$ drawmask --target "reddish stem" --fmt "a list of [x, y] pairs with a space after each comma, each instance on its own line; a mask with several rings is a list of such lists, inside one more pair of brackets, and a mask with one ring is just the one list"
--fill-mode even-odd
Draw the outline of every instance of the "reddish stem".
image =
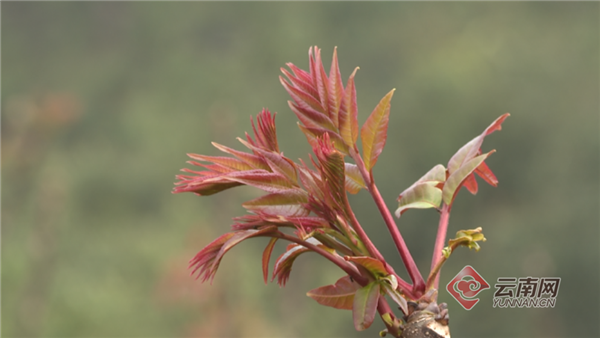
[[353, 228], [356, 232], [360, 239], [363, 243], [372, 257], [376, 258], [385, 264], [386, 269], [388, 273], [393, 274], [396, 278], [398, 282], [399, 287], [404, 293], [413, 296], [413, 286], [404, 280], [396, 273], [391, 265], [387, 264], [384, 257], [374, 245], [359, 223], [349, 204], [348, 198], [344, 198], [345, 206]]
[[387, 313], [389, 314], [393, 322], [397, 321], [396, 320], [396, 317], [390, 307], [387, 301], [383, 295], [379, 297], [379, 299], [377, 307], [378, 312], [382, 318], [382, 319], [388, 330], [388, 333], [395, 337], [399, 337], [400, 333], [398, 327], [390, 326], [387, 324], [385, 320], [383, 320], [383, 315]]
[[[431, 267], [432, 273], [436, 273], [435, 279], [433, 283], [433, 288], [438, 289], [439, 283], [439, 273], [442, 267], [437, 265], [443, 258], [442, 252], [446, 239], [448, 225], [451, 206], [444, 204], [442, 206], [441, 214], [433, 252], [432, 262]], [[436, 266], [438, 267], [436, 272], [435, 270]]]
[[406, 268], [413, 283], [413, 289], [414, 293], [418, 294], [423, 292], [425, 288], [425, 283], [422, 276], [417, 267], [394, 221], [392, 216], [376, 186], [371, 174], [367, 171], [364, 163], [360, 155], [356, 149], [350, 149], [350, 155], [355, 161], [371, 195], [375, 202], [381, 214]]

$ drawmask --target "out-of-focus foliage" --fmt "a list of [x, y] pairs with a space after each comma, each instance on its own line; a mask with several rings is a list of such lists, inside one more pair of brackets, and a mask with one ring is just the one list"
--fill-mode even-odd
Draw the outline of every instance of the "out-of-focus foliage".
[[[479, 253], [458, 249], [441, 272], [443, 286], [466, 264], [472, 265], [492, 285], [498, 277], [556, 276], [562, 279], [555, 309], [493, 309], [492, 290], [481, 292], [481, 303], [467, 313], [443, 289], [439, 300], [449, 302], [453, 337], [598, 337], [599, 299], [599, 73], [599, 4], [595, 2], [558, 3], [520, 2], [499, 3], [393, 2], [366, 3], [110, 2], [3, 2], [2, 15], [2, 337], [329, 337], [376, 336], [383, 325], [377, 322], [366, 332], [355, 333], [350, 312], [323, 307], [304, 295], [307, 290], [336, 281], [343, 273], [327, 262], [309, 254], [298, 259], [286, 288], [263, 284], [259, 257], [267, 239], [237, 246], [224, 261], [212, 285], [195, 282], [188, 276], [187, 261], [201, 248], [228, 229], [232, 217], [244, 213], [241, 202], [258, 195], [253, 189], [238, 189], [210, 198], [171, 194], [172, 183], [188, 152], [217, 155], [209, 141], [237, 147], [236, 137], [250, 130], [249, 118], [265, 107], [276, 112], [281, 148], [289, 158], [305, 157], [309, 149], [287, 104], [288, 96], [278, 80], [279, 68], [291, 61], [305, 69], [307, 47], [318, 44], [327, 60], [337, 45], [343, 79], [357, 66], [356, 82], [360, 124], [385, 93], [394, 88], [387, 144], [373, 172], [389, 208], [396, 208], [396, 196], [436, 164], [442, 163], [497, 116], [510, 111], [502, 132], [489, 136], [482, 151], [498, 150], [488, 161], [499, 181], [498, 188], [482, 185], [477, 197], [459, 193], [454, 205], [449, 231], [482, 226], [487, 239]], [[434, 210], [407, 212], [398, 223], [423, 273], [428, 269], [437, 220]], [[363, 226], [398, 272], [402, 265], [373, 203], [363, 191], [351, 198]]]

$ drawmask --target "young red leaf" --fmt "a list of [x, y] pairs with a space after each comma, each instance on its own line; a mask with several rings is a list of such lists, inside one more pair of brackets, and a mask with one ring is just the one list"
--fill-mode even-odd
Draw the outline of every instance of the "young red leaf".
[[345, 188], [350, 194], [354, 194], [358, 193], [362, 189], [367, 187], [358, 168], [355, 164], [345, 163]]
[[307, 127], [317, 127], [325, 129], [329, 131], [336, 132], [337, 130], [334, 124], [328, 116], [310, 107], [302, 105], [288, 100], [288, 104], [290, 108], [296, 115], [301, 122]]
[[395, 90], [395, 89], [384, 96], [384, 97], [375, 108], [361, 129], [361, 136], [363, 151], [363, 158], [367, 171], [370, 171], [374, 166], [386, 143], [391, 99]]
[[230, 148], [219, 144], [215, 142], [212, 142], [212, 145], [221, 151], [233, 155], [247, 164], [253, 168], [251, 169], [261, 169], [268, 170], [269, 167], [262, 158], [256, 155], [247, 153]]
[[210, 278], [216, 273], [216, 269], [213, 269], [213, 264], [220, 250], [224, 244], [226, 242], [235, 235], [235, 232], [231, 232], [222, 235], [210, 243], [194, 256], [190, 261], [189, 268], [195, 267], [191, 274], [192, 275], [199, 269], [201, 269], [199, 274], [196, 277], [196, 279], [202, 277], [201, 281], [203, 282]]
[[257, 122], [256, 126], [252, 118], [251, 119], [251, 123], [255, 136], [255, 140], [254, 142], [247, 134], [247, 138], [250, 143], [260, 148], [278, 153], [279, 153], [279, 149], [276, 135], [275, 116], [270, 113], [267, 109], [264, 109], [256, 116]]
[[353, 320], [356, 330], [362, 331], [370, 327], [370, 326], [374, 320], [377, 310], [377, 305], [380, 294], [380, 286], [378, 282], [374, 281], [359, 289], [355, 293], [353, 305]]
[[[325, 114], [322, 106], [318, 99], [305, 90], [308, 90], [308, 88], [300, 88], [287, 82], [281, 75], [280, 78], [280, 82], [286, 90], [294, 100], [299, 107], [304, 108], [310, 108], [321, 113]], [[294, 82], [291, 77], [290, 79], [294, 84], [307, 85], [300, 82]], [[291, 75], [284, 70], [284, 74], [288, 75], [289, 78]]]
[[418, 208], [422, 209], [429, 208], [438, 208], [442, 200], [442, 190], [438, 186], [445, 181], [446, 175], [446, 171], [443, 165], [436, 165], [427, 173], [411, 186], [400, 194], [398, 198], [399, 206], [395, 213], [398, 218], [407, 210], [413, 208]]
[[385, 265], [385, 263], [381, 261], [371, 257], [363, 256], [346, 256], [343, 258], [347, 261], [350, 261], [362, 266], [371, 272], [375, 276], [383, 276], [388, 275]]
[[475, 169], [490, 155], [495, 151], [489, 151], [491, 152], [477, 156], [466, 162], [462, 165], [449, 176], [444, 185], [442, 193], [443, 195], [443, 200], [446, 205], [451, 205], [452, 202], [458, 190], [463, 182], [468, 176], [472, 174]]
[[[309, 72], [303, 70], [299, 68], [292, 63], [288, 62], [286, 64], [294, 74], [292, 78], [285, 72], [287, 77], [293, 82], [295, 86], [302, 89], [312, 95], [313, 97], [318, 99], [318, 94], [313, 83], [313, 80]], [[310, 61], [310, 49], [309, 51], [309, 63]], [[297, 80], [300, 83], [296, 83]]]
[[485, 162], [483, 162], [476, 168], [475, 173], [477, 174], [486, 181], [486, 182], [494, 187], [496, 187], [498, 183], [498, 181], [496, 177], [493, 173], [489, 168]]
[[314, 52], [315, 58], [315, 71], [310, 74], [315, 80], [316, 85], [319, 95], [320, 102], [321, 102], [327, 116], [332, 117], [331, 113], [329, 109], [329, 94], [328, 81], [326, 73], [322, 62], [321, 55], [321, 50], [315, 46]]
[[242, 204], [243, 207], [251, 211], [267, 215], [282, 216], [306, 216], [310, 213], [304, 206], [308, 201], [308, 197], [307, 193], [298, 189], [296, 190], [291, 190], [285, 193], [277, 193], [267, 194]]
[[254, 152], [256, 154], [262, 157], [272, 171], [286, 177], [288, 180], [294, 184], [296, 184], [298, 179], [296, 171], [296, 165], [290, 160], [279, 153], [272, 151], [265, 150], [254, 146], [243, 140], [238, 138], [239, 141]]
[[[196, 160], [215, 163], [225, 167], [231, 169], [231, 171], [239, 171], [255, 169], [249, 165], [245, 162], [235, 158], [218, 156], [210, 156], [195, 154], [186, 154], [191, 158]], [[197, 165], [199, 164], [193, 163]]]
[[221, 236], [209, 244], [197, 254], [190, 262], [189, 268], [194, 267], [193, 271], [191, 273], [192, 275], [199, 270], [198, 277], [202, 277], [203, 282], [210, 278], [212, 283], [212, 281], [222, 258], [230, 249], [244, 240], [253, 237], [270, 233], [276, 232], [277, 229], [274, 225], [257, 230], [248, 230], [228, 233]]
[[320, 287], [307, 292], [307, 296], [315, 300], [320, 304], [338, 309], [353, 310], [354, 293], [361, 287], [357, 283], [352, 281], [349, 276], [346, 275], [338, 280], [335, 284]]
[[339, 130], [339, 112], [342, 100], [344, 94], [344, 90], [338, 62], [337, 53], [337, 47], [334, 49], [328, 82], [328, 99], [330, 117], [335, 124]]
[[290, 87], [293, 87], [304, 93], [309, 95], [314, 101], [319, 102], [319, 95], [316, 89], [313, 85], [311, 76], [305, 71], [299, 68], [292, 63], [285, 64], [293, 71], [293, 75], [283, 68], [280, 69], [288, 79]]
[[242, 183], [232, 181], [228, 179], [228, 173], [223, 174], [217, 174], [209, 176], [193, 176], [178, 175], [176, 176], [180, 181], [176, 183], [178, 186], [173, 189], [173, 193], [192, 192], [202, 196], [208, 196], [222, 191], [231, 188], [242, 185]]
[[354, 80], [355, 73], [358, 69], [358, 66], [350, 76], [347, 83], [338, 117], [339, 121], [339, 130], [342, 138], [348, 147], [353, 148], [358, 137], [358, 124], [357, 115], [358, 117], [356, 92]]
[[262, 258], [262, 262], [263, 276], [265, 284], [269, 283], [268, 282], [268, 271], [270, 258], [275, 244], [278, 238], [276, 237], [272, 237], [269, 242], [265, 248], [263, 252]]
[[335, 149], [329, 137], [329, 133], [325, 133], [322, 138], [317, 139], [317, 144], [313, 147], [313, 151], [318, 159], [321, 178], [326, 185], [328, 190], [340, 205], [344, 205], [345, 191], [345, 166], [343, 154]]
[[[467, 176], [463, 182], [462, 186], [466, 188], [470, 193], [474, 195], [477, 193], [478, 189], [478, 185], [473, 172], [471, 174]], [[486, 162], [482, 162], [482, 164], [484, 163]]]
[[[320, 217], [312, 216], [308, 216], [304, 217], [300, 216], [280, 216], [279, 221], [283, 224], [288, 224], [305, 228], [311, 231], [318, 228], [330, 228], [329, 223], [324, 219]], [[273, 221], [275, 224], [276, 222], [274, 219]]]
[[480, 150], [482, 144], [485, 137], [493, 132], [497, 130], [501, 130], [501, 125], [503, 122], [510, 114], [506, 113], [497, 119], [489, 126], [485, 129], [483, 133], [473, 139], [462, 147], [453, 155], [448, 164], [448, 172], [451, 174], [458, 170], [462, 165], [476, 156]]
[[330, 139], [332, 140], [337, 150], [344, 154], [349, 154], [348, 147], [338, 134], [329, 130], [318, 127], [308, 127], [298, 124], [298, 125], [301, 130], [306, 136], [308, 141], [314, 149], [316, 145], [316, 139], [322, 137], [325, 133], [329, 134]]
[[235, 172], [231, 173], [226, 176], [228, 180], [252, 186], [271, 193], [284, 193], [294, 189], [293, 185], [286, 179], [286, 177], [279, 174], [270, 172], [263, 170], [249, 170], [251, 171]]
[[[291, 272], [292, 267], [293, 263], [297, 257], [301, 254], [311, 250], [303, 246], [296, 244], [289, 244], [286, 250], [276, 261], [272, 277], [272, 281], [277, 275], [278, 279], [278, 283], [281, 287], [285, 286]], [[319, 241], [313, 238], [308, 238], [306, 241], [312, 244], [321, 245]]]

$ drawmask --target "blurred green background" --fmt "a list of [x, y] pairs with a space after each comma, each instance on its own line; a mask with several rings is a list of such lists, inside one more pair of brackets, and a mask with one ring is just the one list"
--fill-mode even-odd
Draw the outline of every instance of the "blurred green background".
[[[367, 332], [355, 332], [350, 312], [322, 307], [304, 295], [307, 290], [336, 281], [342, 272], [314, 254], [297, 260], [287, 287], [262, 284], [260, 253], [267, 239], [247, 241], [227, 254], [213, 284], [201, 284], [188, 276], [187, 262], [198, 250], [229, 228], [231, 217], [245, 213], [239, 204], [258, 193], [243, 187], [208, 198], [170, 194], [175, 175], [185, 164], [187, 152], [217, 155], [210, 141], [243, 149], [234, 138], [250, 130], [249, 119], [264, 107], [276, 112], [281, 147], [289, 158], [306, 158], [309, 149], [286, 103], [288, 96], [278, 81], [279, 69], [288, 61], [306, 69], [308, 47], [321, 46], [328, 70], [333, 47], [337, 46], [344, 81], [356, 65], [361, 67], [356, 76], [360, 123], [389, 89], [398, 88], [393, 99], [387, 145], [374, 170], [380, 190], [393, 211], [397, 195], [437, 163], [445, 164], [454, 152], [506, 111], [512, 113], [501, 131], [487, 138], [482, 150], [498, 149], [488, 162], [501, 183], [496, 189], [482, 183], [477, 197], [462, 191], [453, 207], [449, 232], [482, 226], [488, 239], [480, 252], [458, 250], [441, 273], [443, 286], [466, 264], [472, 265], [492, 285], [498, 277], [562, 277], [555, 309], [493, 309], [493, 288], [480, 293], [481, 302], [468, 313], [443, 289], [439, 299], [449, 304], [453, 337], [596, 337], [600, 335], [599, 186], [599, 4], [595, 2], [512, 2], [508, 3], [392, 2], [222, 3], [210, 2], [2, 2], [2, 337], [376, 337], [383, 326], [379, 318]], [[407, 211], [398, 224], [422, 272], [427, 274], [437, 223], [435, 211]], [[407, 275], [370, 197], [364, 191], [351, 200], [365, 229], [396, 269]]]

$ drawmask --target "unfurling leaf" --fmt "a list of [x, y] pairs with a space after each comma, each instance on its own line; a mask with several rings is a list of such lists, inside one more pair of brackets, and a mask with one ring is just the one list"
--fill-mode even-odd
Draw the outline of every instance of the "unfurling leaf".
[[361, 136], [363, 151], [363, 159], [367, 171], [370, 171], [374, 166], [386, 143], [390, 109], [390, 102], [395, 90], [394, 89], [384, 96], [368, 118], [361, 129]]
[[[403, 313], [409, 313], [408, 309], [408, 305], [406, 300], [400, 293], [394, 285], [386, 282], [382, 280], [382, 285], [384, 288], [385, 292], [399, 307]], [[394, 275], [389, 275], [392, 276]]]
[[249, 142], [254, 146], [265, 150], [274, 152], [279, 154], [279, 150], [276, 132], [275, 119], [274, 121], [275, 115], [270, 113], [267, 109], [263, 109], [261, 113], [257, 115], [257, 122], [255, 126], [254, 120], [251, 119], [251, 123], [253, 131], [255, 135], [255, 141], [246, 134], [248, 142]]
[[[272, 280], [277, 276], [278, 278], [278, 284], [283, 287], [286, 283], [288, 279], [291, 272], [292, 266], [295, 260], [299, 255], [303, 253], [311, 250], [301, 245], [293, 243], [287, 246], [286, 250], [276, 261], [273, 273]], [[322, 245], [319, 241], [313, 238], [308, 238], [306, 241], [312, 244], [317, 245]]]
[[442, 200], [442, 191], [439, 187], [446, 179], [446, 171], [443, 165], [437, 165], [411, 186], [400, 194], [398, 198], [399, 206], [395, 213], [398, 218], [407, 210], [413, 208], [425, 209], [426, 208], [439, 208]]
[[450, 205], [453, 201], [459, 188], [463, 186], [472, 194], [476, 194], [478, 190], [478, 185], [475, 178], [475, 174], [479, 175], [483, 179], [492, 186], [497, 186], [498, 181], [494, 174], [484, 162], [480, 160], [482, 155], [484, 160], [494, 151], [481, 155], [481, 146], [485, 137], [497, 130], [501, 130], [501, 124], [510, 114], [506, 113], [498, 118], [489, 126], [485, 129], [483, 133], [473, 139], [458, 150], [449, 161], [447, 169], [449, 176], [443, 190], [443, 199], [444, 203]]
[[334, 49], [328, 82], [328, 87], [329, 111], [331, 119], [335, 122], [337, 127], [339, 131], [339, 113], [343, 98], [344, 94], [344, 89], [340, 72], [339, 67], [337, 55], [337, 47]]
[[497, 119], [489, 126], [485, 129], [483, 133], [476, 137], [472, 140], [459, 149], [452, 157], [449, 161], [448, 166], [449, 174], [452, 174], [468, 161], [475, 157], [480, 151], [481, 146], [485, 137], [493, 132], [497, 130], [501, 130], [501, 125], [503, 122], [510, 114], [506, 113]]
[[[286, 177], [279, 174], [263, 170], [258, 169], [256, 170], [238, 172], [233, 172], [226, 176], [227, 180], [240, 183], [261, 189], [267, 192], [274, 193], [286, 193], [295, 190], [293, 185], [286, 179]], [[206, 181], [210, 181], [210, 179], [206, 179]]]
[[195, 267], [191, 273], [192, 275], [199, 270], [197, 278], [202, 277], [203, 282], [209, 279], [213, 279], [222, 258], [230, 249], [244, 240], [253, 237], [267, 234], [277, 232], [277, 228], [274, 226], [270, 226], [257, 230], [253, 229], [227, 233], [221, 236], [209, 244], [203, 249], [195, 255], [195, 257], [190, 261], [189, 268]]
[[262, 258], [262, 262], [263, 276], [265, 284], [269, 283], [268, 282], [268, 271], [270, 258], [273, 250], [274, 246], [278, 239], [277, 237], [272, 237], [269, 242], [265, 248], [263, 252]]
[[347, 261], [350, 261], [362, 266], [371, 272], [375, 276], [383, 276], [388, 275], [388, 271], [386, 270], [385, 263], [381, 261], [371, 257], [363, 256], [346, 256], [343, 258]]
[[480, 248], [477, 242], [480, 241], [487, 241], [482, 232], [482, 228], [479, 227], [475, 229], [465, 230], [461, 230], [456, 233], [456, 237], [454, 239], [450, 239], [448, 243], [452, 251], [459, 246], [465, 246], [470, 249], [474, 249], [479, 252]]
[[277, 216], [307, 216], [310, 211], [303, 206], [308, 202], [308, 196], [305, 191], [297, 189], [284, 193], [277, 193], [267, 194], [242, 204], [243, 207], [251, 211], [263, 214]]
[[305, 135], [309, 143], [313, 147], [315, 147], [318, 138], [322, 138], [327, 133], [334, 144], [335, 148], [343, 154], [348, 154], [349, 151], [347, 146], [338, 134], [322, 128], [318, 127], [308, 127], [298, 124], [298, 125], [301, 130]]
[[320, 287], [307, 292], [307, 296], [317, 301], [319, 304], [339, 309], [353, 310], [354, 293], [361, 287], [357, 283], [352, 281], [349, 276], [344, 276], [338, 280], [335, 284]]
[[354, 77], [358, 68], [358, 66], [350, 76], [348, 80], [339, 114], [339, 125], [340, 135], [349, 148], [353, 148], [358, 137], [358, 122], [357, 118], [358, 114], [356, 92], [354, 81]]
[[464, 180], [468, 178], [469, 175], [472, 175], [473, 171], [490, 155], [495, 151], [490, 151], [488, 153], [474, 157], [460, 166], [459, 168], [450, 174], [444, 185], [442, 193], [443, 193], [443, 200], [446, 205], [451, 205], [454, 198]]
[[370, 327], [375, 317], [377, 310], [377, 305], [380, 294], [380, 284], [376, 281], [374, 281], [357, 290], [355, 293], [353, 305], [353, 320], [356, 330], [362, 331]]
[[287, 178], [287, 180], [293, 183], [293, 184], [297, 184], [297, 180], [296, 165], [289, 159], [285, 157], [281, 154], [273, 151], [265, 150], [261, 148], [256, 147], [243, 140], [238, 138], [239, 141], [254, 152], [256, 154], [262, 157], [264, 162], [268, 164], [269, 168], [272, 172], [277, 173]]
[[426, 183], [421, 183], [415, 185], [403, 192], [399, 201], [399, 206], [395, 213], [398, 218], [407, 210], [413, 208], [423, 209], [430, 208], [438, 208], [442, 200], [442, 190]]
[[350, 194], [354, 194], [358, 193], [361, 189], [366, 188], [366, 185], [360, 171], [356, 165], [348, 163], [345, 163], [345, 188]]

